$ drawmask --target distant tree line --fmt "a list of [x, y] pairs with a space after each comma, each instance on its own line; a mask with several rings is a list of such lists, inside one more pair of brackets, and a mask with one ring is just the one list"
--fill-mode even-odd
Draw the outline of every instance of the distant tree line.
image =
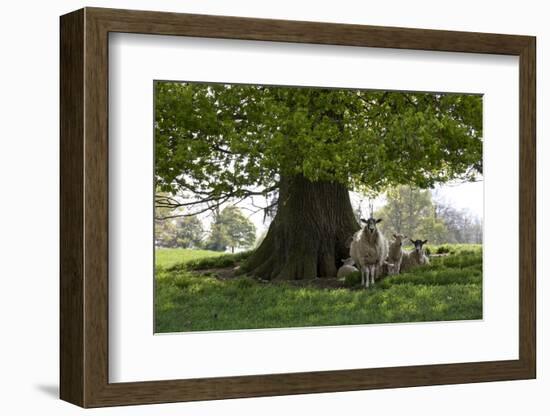
[[[455, 243], [482, 243], [483, 233], [483, 222], [469, 211], [457, 209], [441, 201], [434, 200], [430, 191], [406, 186], [397, 186], [386, 191], [386, 204], [374, 213], [375, 217], [384, 219], [380, 224], [381, 229], [388, 237], [395, 233], [404, 234], [412, 238], [428, 239], [432, 244]], [[219, 251], [234, 251], [239, 248], [251, 248], [256, 240], [256, 230], [254, 224], [242, 214], [241, 210], [234, 206], [227, 206], [223, 210], [214, 212], [214, 219], [209, 228], [205, 229], [203, 222], [196, 215], [186, 216], [177, 211], [156, 207], [155, 230], [155, 243], [157, 247], [174, 248], [192, 248]], [[357, 220], [362, 215], [356, 210]]]
[[249, 248], [254, 244], [256, 237], [256, 229], [252, 222], [245, 217], [237, 207], [232, 206], [228, 206], [217, 215], [213, 223], [208, 237], [204, 245], [205, 249], [217, 251], [225, 251], [230, 248], [233, 253], [236, 248]]
[[229, 250], [233, 252], [238, 248], [249, 248], [255, 243], [256, 231], [254, 224], [244, 216], [238, 208], [233, 206], [229, 206], [215, 213], [215, 217], [208, 231], [204, 228], [203, 222], [196, 215], [190, 216], [179, 215], [166, 208], [156, 208], [155, 229], [155, 246], [166, 248], [188, 248], [205, 249], [217, 251], [225, 251]]
[[384, 219], [379, 225], [383, 232], [389, 236], [394, 233], [404, 234], [412, 238], [428, 239], [432, 244], [455, 243], [482, 243], [483, 231], [482, 221], [466, 210], [459, 210], [441, 201], [434, 201], [430, 191], [418, 189], [408, 186], [398, 186], [386, 192], [386, 204], [375, 213], [375, 217]]

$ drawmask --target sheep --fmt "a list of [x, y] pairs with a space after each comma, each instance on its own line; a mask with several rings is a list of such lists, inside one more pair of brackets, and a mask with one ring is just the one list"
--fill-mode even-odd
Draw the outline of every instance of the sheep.
[[354, 272], [358, 272], [358, 270], [354, 265], [354, 261], [351, 257], [346, 259], [342, 259], [343, 264], [338, 270], [337, 274], [337, 278], [342, 279]]
[[394, 241], [389, 245], [388, 258], [387, 257], [388, 269], [388, 275], [399, 274], [404, 254], [405, 254], [403, 248], [402, 249], [403, 242], [407, 237], [401, 234], [393, 234]]
[[429, 240], [414, 240], [410, 239], [411, 243], [414, 245], [414, 249], [412, 251], [404, 253], [402, 262], [401, 267], [401, 271], [405, 271], [420, 265], [429, 264], [429, 258], [425, 254], [423, 246]]
[[375, 219], [371, 216], [368, 220], [360, 219], [365, 226], [354, 234], [350, 247], [350, 255], [354, 261], [359, 267], [361, 272], [361, 282], [367, 289], [370, 284], [374, 284], [376, 276], [381, 272], [381, 266], [385, 263], [388, 253], [388, 246], [387, 241], [381, 232], [377, 228], [377, 224], [383, 220]]

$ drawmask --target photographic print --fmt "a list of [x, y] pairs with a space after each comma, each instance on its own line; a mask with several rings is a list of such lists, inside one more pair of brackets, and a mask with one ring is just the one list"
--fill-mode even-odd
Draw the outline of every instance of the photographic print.
[[155, 333], [330, 326], [482, 319], [483, 163], [482, 95], [462, 93], [412, 92], [334, 88], [163, 81], [154, 81], [155, 220], [154, 240], [155, 262]]
[[[59, 398], [84, 408], [532, 379], [536, 378], [536, 37], [530, 36], [171, 13], [86, 7], [60, 17], [60, 305]], [[364, 341], [376, 337], [365, 355]], [[281, 345], [293, 353], [280, 355]]]

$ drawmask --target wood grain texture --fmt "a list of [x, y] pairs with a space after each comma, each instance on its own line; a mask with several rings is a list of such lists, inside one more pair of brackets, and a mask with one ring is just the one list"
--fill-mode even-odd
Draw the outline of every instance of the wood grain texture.
[[83, 306], [84, 302], [83, 273], [84, 238], [83, 219], [84, 214], [83, 207], [84, 186], [83, 182], [84, 162], [83, 154], [84, 122], [84, 80], [83, 76], [84, 64], [84, 11], [78, 11], [61, 19], [60, 26], [60, 200], [60, 398], [82, 406], [84, 404], [83, 379], [85, 372], [83, 355], [84, 345], [84, 321]]
[[92, 406], [106, 406], [185, 401], [210, 400], [251, 397], [349, 391], [371, 389], [394, 388], [435, 385], [524, 379], [528, 378], [523, 365], [518, 361], [497, 361], [493, 362], [416, 366], [368, 369], [359, 369], [332, 371], [215, 378], [110, 384]]
[[529, 42], [529, 37], [524, 36], [405, 28], [296, 21], [172, 13], [94, 8], [86, 8], [87, 15], [93, 15], [93, 19], [100, 21], [104, 29], [113, 32], [137, 33], [232, 39], [240, 39], [353, 46], [444, 51], [518, 55]]
[[85, 116], [84, 143], [85, 173], [84, 179], [85, 187], [84, 205], [85, 217], [84, 223], [85, 243], [84, 271], [85, 275], [85, 332], [86, 336], [85, 353], [86, 372], [85, 377], [85, 407], [96, 401], [108, 379], [108, 164], [108, 33], [100, 27], [100, 22], [86, 13], [85, 50], [84, 54], [86, 65], [84, 69], [85, 89]]
[[520, 202], [519, 213], [520, 219], [519, 229], [520, 247], [519, 266], [520, 288], [520, 326], [519, 330], [520, 340], [520, 359], [529, 370], [532, 377], [536, 378], [536, 213], [536, 71], [536, 42], [533, 37], [520, 54], [520, 98], [519, 111], [520, 117], [519, 146], [520, 168]]
[[[343, 391], [534, 378], [536, 374], [535, 293], [536, 203], [535, 184], [535, 39], [524, 36], [457, 32], [228, 17], [89, 8], [61, 17], [61, 398], [84, 407], [90, 407]], [[117, 32], [287, 42], [514, 55], [520, 56], [520, 268], [519, 273], [520, 297], [519, 360], [335, 371], [125, 383], [108, 383], [108, 71], [108, 32]]]

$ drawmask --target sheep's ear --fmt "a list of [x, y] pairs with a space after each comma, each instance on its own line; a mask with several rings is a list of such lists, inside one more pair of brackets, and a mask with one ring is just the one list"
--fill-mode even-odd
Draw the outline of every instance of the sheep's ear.
[[427, 240], [425, 240], [421, 243], [424, 244], [425, 244], [429, 241]]
[[378, 219], [377, 218], [376, 223], [380, 223], [382, 220], [383, 219]]
[[367, 220], [366, 220], [362, 218], [361, 217], [361, 222], [365, 224], [367, 224]]
[[409, 239], [412, 244], [414, 245], [415, 243], [416, 242], [411, 239]]
[[391, 235], [396, 239], [398, 238], [396, 234]]

